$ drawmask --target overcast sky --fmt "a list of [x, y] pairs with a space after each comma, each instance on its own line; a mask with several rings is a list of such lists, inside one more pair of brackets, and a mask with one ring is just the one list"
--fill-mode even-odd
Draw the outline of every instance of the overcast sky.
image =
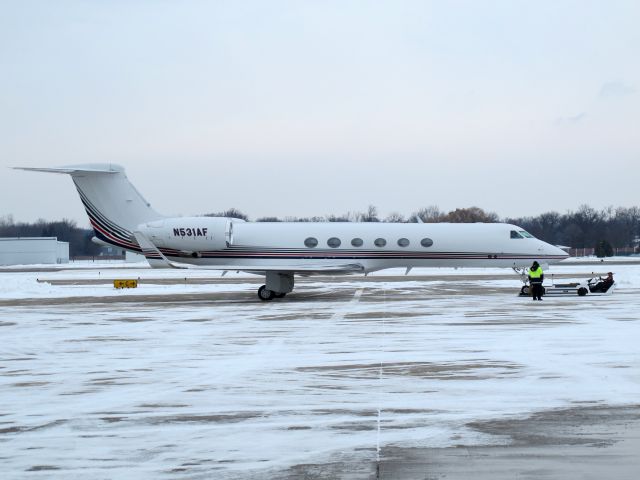
[[123, 164], [135, 185], [160, 213], [190, 215], [237, 207], [251, 216], [319, 215], [365, 209], [374, 203], [383, 215], [396, 211], [407, 215], [423, 206], [437, 205], [443, 210], [475, 205], [503, 216], [531, 215], [553, 210], [563, 213], [587, 202], [595, 207], [640, 205], [640, 1], [567, 1], [193, 1], [36, 1], [0, 2], [0, 216], [12, 213], [16, 220], [73, 218], [83, 226], [89, 224], [69, 177], [13, 171], [8, 166], [53, 166], [92, 162]]

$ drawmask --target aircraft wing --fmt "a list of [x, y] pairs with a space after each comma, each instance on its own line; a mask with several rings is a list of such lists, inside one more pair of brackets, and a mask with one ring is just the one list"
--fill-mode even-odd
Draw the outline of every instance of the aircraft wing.
[[170, 261], [151, 241], [147, 236], [140, 232], [136, 231], [134, 235], [145, 257], [153, 268], [195, 269], [202, 270], [242, 271], [252, 273], [263, 273], [269, 271], [287, 272], [307, 274], [338, 273], [364, 273], [364, 266], [358, 263], [350, 263], [338, 262], [331, 264], [306, 261], [302, 264], [291, 264], [289, 265], [281, 263], [271, 265], [267, 264], [256, 265], [253, 267], [246, 265], [233, 265], [229, 264], [219, 265], [210, 265], [202, 266]]
[[246, 265], [234, 265], [230, 264], [220, 265], [205, 265], [201, 266], [169, 261], [170, 268], [205, 270], [236, 271], [241, 271], [249, 273], [263, 274], [268, 271], [272, 271], [305, 274], [337, 274], [364, 273], [364, 266], [358, 263], [348, 263], [322, 264], [318, 263], [290, 264], [281, 263], [272, 265], [264, 264], [252, 266]]

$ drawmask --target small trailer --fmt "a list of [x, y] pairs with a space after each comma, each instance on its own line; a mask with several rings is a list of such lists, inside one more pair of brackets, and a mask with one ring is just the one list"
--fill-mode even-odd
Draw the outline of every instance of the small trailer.
[[[543, 286], [543, 296], [598, 296], [611, 295], [615, 288], [615, 282], [609, 285], [599, 277], [594, 277], [585, 281], [560, 284], [553, 283], [552, 285]], [[526, 297], [531, 296], [530, 286], [526, 281], [520, 291], [519, 296]]]

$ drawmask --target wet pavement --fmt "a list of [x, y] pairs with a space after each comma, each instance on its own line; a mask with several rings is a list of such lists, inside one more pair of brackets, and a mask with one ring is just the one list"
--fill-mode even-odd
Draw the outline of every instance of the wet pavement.
[[[430, 277], [319, 278], [297, 280], [296, 292], [269, 304], [257, 301], [254, 281], [238, 288], [243, 279], [202, 279], [201, 283], [223, 285], [215, 293], [183, 291], [179, 280], [157, 279], [170, 289], [163, 295], [102, 296], [98, 290], [81, 296], [64, 296], [64, 290], [79, 280], [60, 280], [58, 298], [0, 299], [0, 441], [3, 478], [59, 477], [64, 478], [470, 478], [586, 478], [593, 472], [606, 472], [623, 479], [640, 464], [630, 452], [637, 451], [639, 426], [637, 400], [640, 396], [639, 359], [638, 355], [640, 288], [623, 288], [610, 297], [550, 299], [539, 304], [517, 297], [518, 282], [511, 277], [452, 276], [446, 279]], [[89, 285], [102, 285], [105, 279], [90, 279]]]

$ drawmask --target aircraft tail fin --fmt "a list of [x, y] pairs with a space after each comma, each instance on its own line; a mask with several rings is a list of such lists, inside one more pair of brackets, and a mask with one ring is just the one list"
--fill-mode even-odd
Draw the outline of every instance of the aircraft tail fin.
[[99, 239], [106, 242], [130, 250], [141, 251], [133, 239], [132, 233], [139, 224], [161, 219], [163, 216], [156, 212], [131, 183], [125, 174], [123, 167], [113, 164], [87, 164], [67, 166], [56, 168], [42, 168], [16, 167], [16, 169], [40, 172], [70, 174], [96, 234]]

